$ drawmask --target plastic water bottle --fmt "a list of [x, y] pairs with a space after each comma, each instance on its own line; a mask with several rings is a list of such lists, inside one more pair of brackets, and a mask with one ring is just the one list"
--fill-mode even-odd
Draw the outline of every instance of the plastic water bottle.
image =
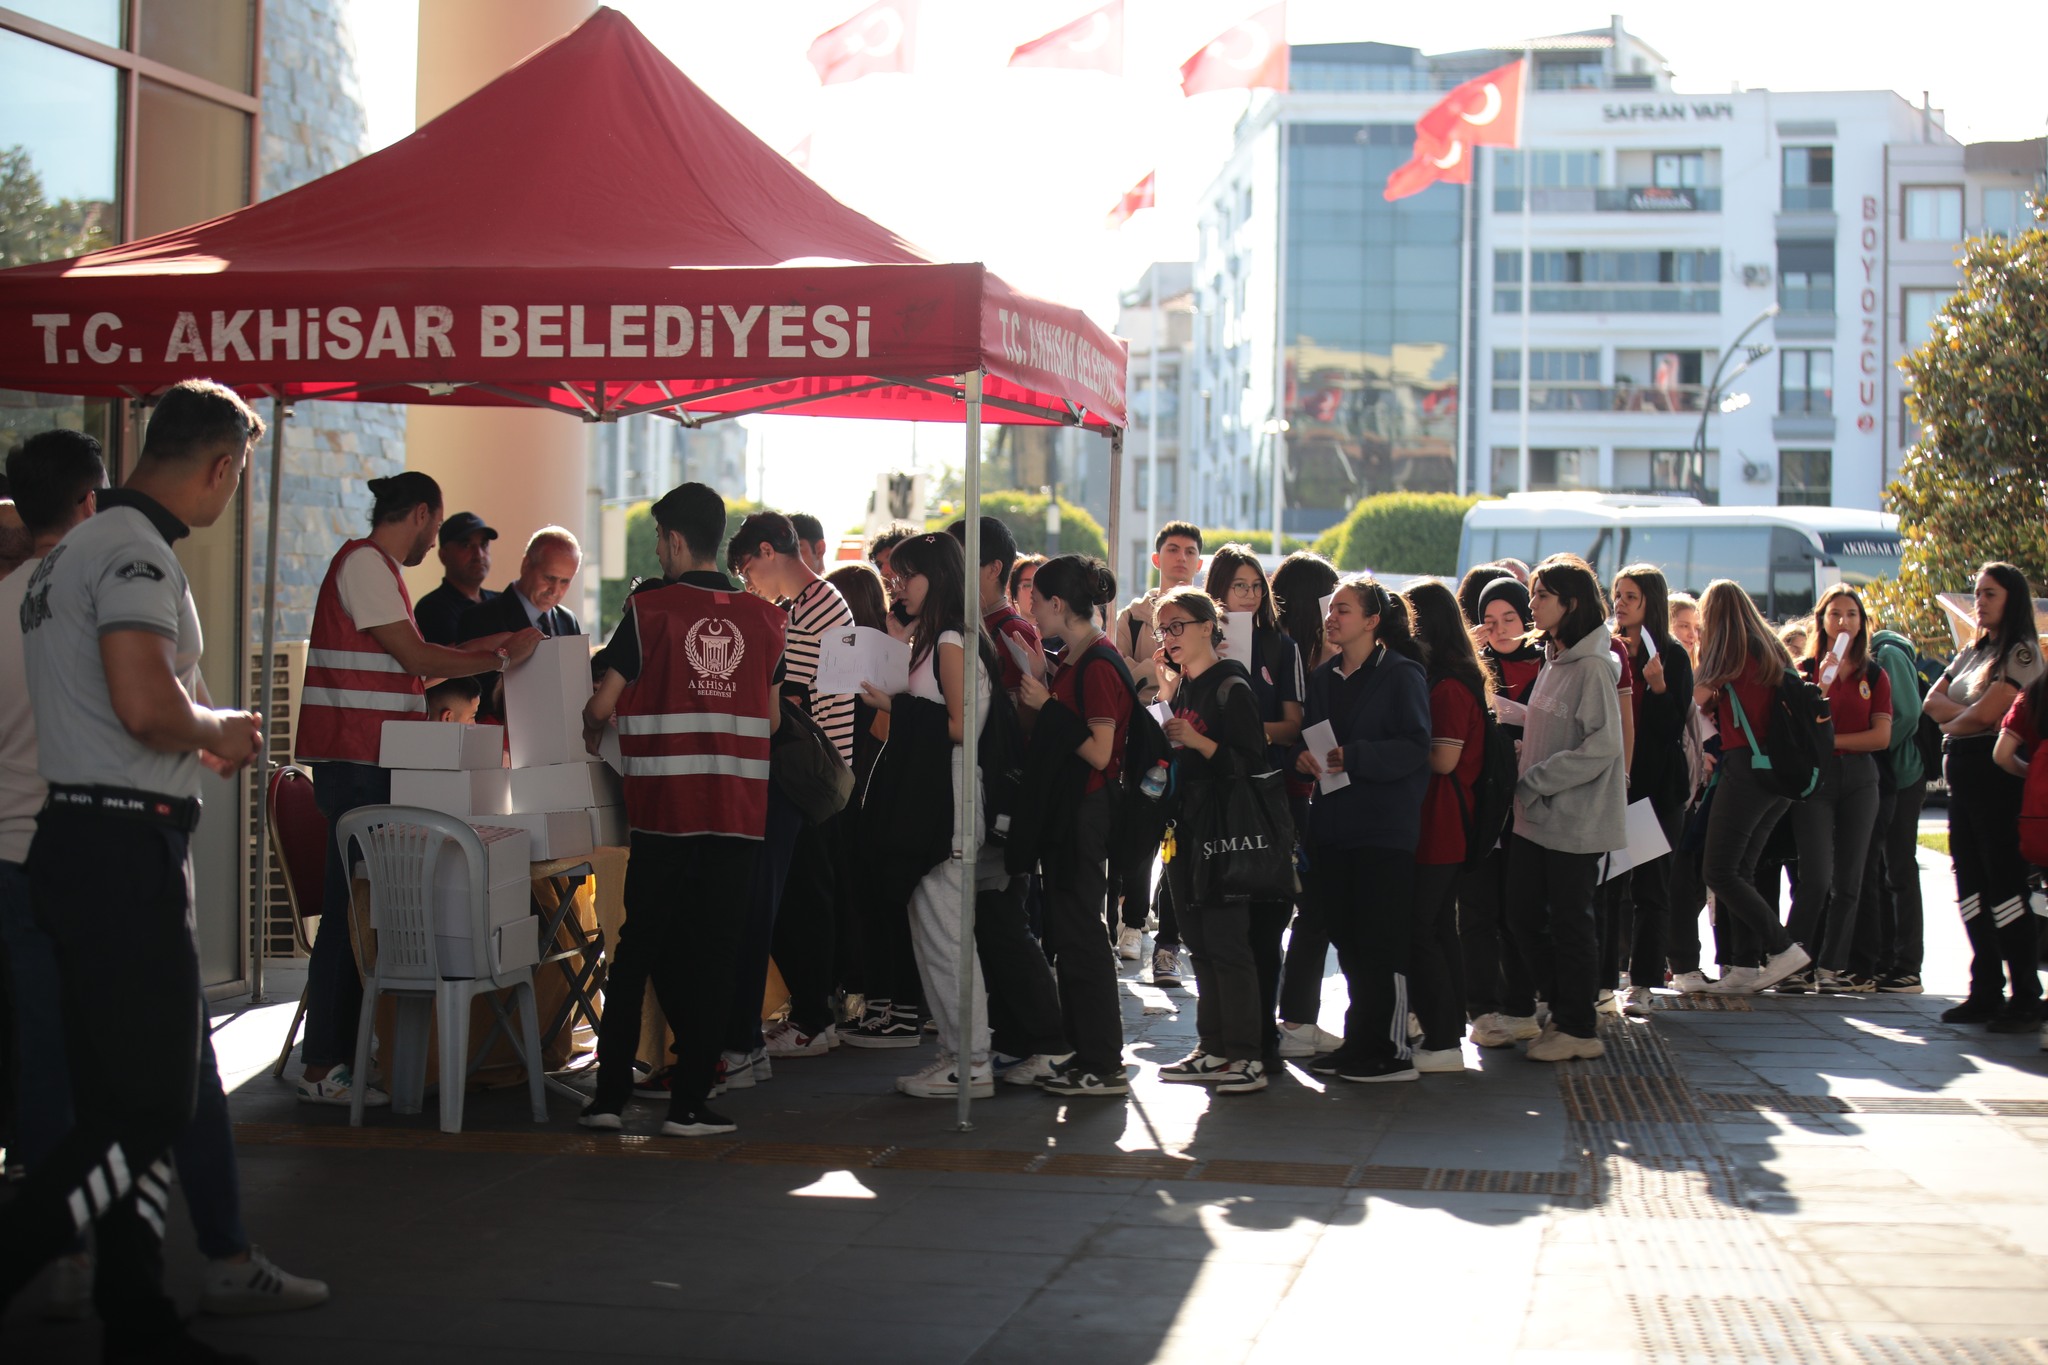
[[1140, 792], [1148, 799], [1156, 800], [1163, 796], [1168, 784], [1170, 773], [1169, 764], [1161, 759], [1141, 781]]

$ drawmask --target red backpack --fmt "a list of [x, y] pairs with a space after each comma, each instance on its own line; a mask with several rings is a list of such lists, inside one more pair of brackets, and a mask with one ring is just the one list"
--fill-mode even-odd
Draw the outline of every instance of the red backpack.
[[2018, 840], [2020, 853], [2027, 863], [2037, 867], [2048, 867], [2048, 751], [2048, 744], [2036, 744], [2031, 756], [2023, 790], [2018, 825]]

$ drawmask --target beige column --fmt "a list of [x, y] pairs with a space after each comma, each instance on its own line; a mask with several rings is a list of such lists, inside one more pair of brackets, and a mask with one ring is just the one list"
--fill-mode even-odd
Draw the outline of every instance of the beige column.
[[[489, 587], [500, 588], [515, 576], [526, 537], [545, 524], [559, 524], [573, 531], [585, 547], [585, 570], [564, 601], [594, 630], [584, 599], [585, 586], [595, 592], [598, 526], [588, 522], [590, 471], [588, 428], [578, 419], [551, 412], [510, 408], [438, 407], [421, 404], [407, 407], [407, 466], [434, 476], [442, 488], [447, 512], [474, 511], [500, 532]], [[422, 125], [464, 99], [539, 48], [568, 33], [598, 8], [594, 0], [420, 0], [416, 116]], [[414, 597], [439, 584], [439, 562], [433, 555], [406, 575]]]

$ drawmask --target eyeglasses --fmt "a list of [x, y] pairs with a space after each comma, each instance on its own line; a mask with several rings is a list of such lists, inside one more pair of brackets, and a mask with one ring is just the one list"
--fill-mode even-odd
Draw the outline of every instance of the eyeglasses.
[[1199, 623], [1193, 620], [1174, 620], [1176, 621], [1158, 623], [1156, 627], [1157, 633], [1168, 638], [1179, 638], [1184, 631]]

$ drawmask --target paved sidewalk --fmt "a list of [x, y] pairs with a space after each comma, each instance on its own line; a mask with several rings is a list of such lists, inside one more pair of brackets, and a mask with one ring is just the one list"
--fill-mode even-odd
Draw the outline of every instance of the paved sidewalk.
[[[294, 1317], [201, 1323], [206, 1339], [278, 1362], [618, 1359], [910, 1365], [962, 1362], [1286, 1362], [1416, 1347], [1433, 1359], [1538, 1362], [2048, 1362], [2048, 1064], [2035, 1041], [1939, 1024], [1948, 996], [1763, 999], [1718, 1009], [1663, 995], [1653, 1021], [1606, 1020], [1607, 1058], [1555, 1068], [1469, 1047], [1467, 1073], [1381, 1087], [1326, 1082], [1293, 1067], [1264, 1094], [1228, 1098], [1158, 1082], [1155, 1069], [1189, 1044], [1192, 996], [1127, 982], [1126, 1018], [1139, 1077], [1132, 1101], [1065, 1102], [1013, 1087], [976, 1106], [973, 1132], [953, 1132], [951, 1106], [896, 1096], [890, 1079], [928, 1060], [930, 1048], [778, 1062], [773, 1081], [727, 1098], [741, 1133], [701, 1144], [653, 1137], [658, 1108], [636, 1106], [623, 1139], [580, 1131], [565, 1099], [535, 1126], [518, 1091], [472, 1095], [463, 1135], [438, 1134], [432, 1113], [347, 1128], [345, 1111], [304, 1109], [267, 1072], [291, 1004], [242, 1013], [215, 1035], [235, 1087], [248, 1226], [285, 1267], [332, 1280], [334, 1303]], [[96, 1360], [95, 1329], [41, 1325], [34, 1290], [7, 1317], [0, 1359]], [[1932, 984], [1953, 992], [1966, 976], [1945, 861], [1923, 854]], [[184, 1224], [170, 1234], [174, 1283], [191, 1302], [198, 1269]], [[1324, 1018], [1339, 1018], [1343, 982], [1331, 976]]]

